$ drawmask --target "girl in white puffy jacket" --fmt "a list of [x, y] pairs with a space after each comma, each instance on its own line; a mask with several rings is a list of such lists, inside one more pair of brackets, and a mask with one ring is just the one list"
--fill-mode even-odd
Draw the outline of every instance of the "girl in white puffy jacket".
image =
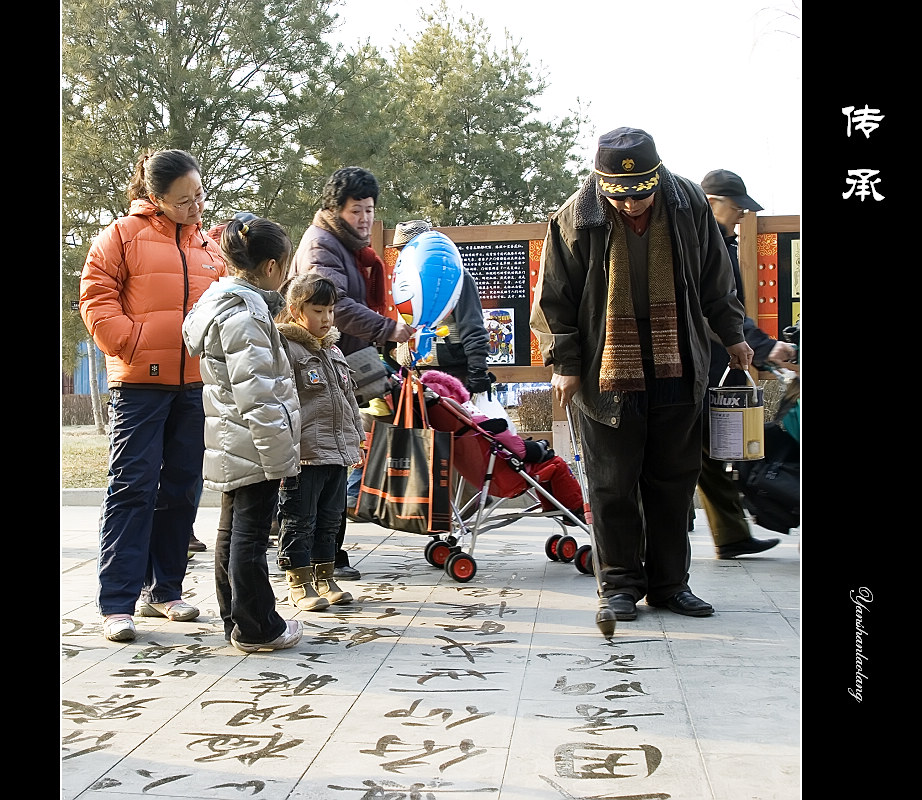
[[241, 652], [270, 651], [294, 646], [302, 637], [302, 623], [283, 619], [275, 610], [275, 595], [270, 583], [266, 556], [272, 519], [276, 511], [280, 479], [298, 475], [300, 455], [300, 407], [290, 365], [273, 319], [284, 304], [278, 291], [287, 273], [293, 247], [285, 231], [273, 221], [258, 218], [247, 221], [231, 220], [221, 235], [221, 249], [233, 277], [222, 278], [201, 296], [183, 323], [183, 336], [189, 353], [201, 356], [206, 450], [203, 469], [205, 486], [225, 493], [215, 550], [215, 572], [217, 597], [227, 639]]

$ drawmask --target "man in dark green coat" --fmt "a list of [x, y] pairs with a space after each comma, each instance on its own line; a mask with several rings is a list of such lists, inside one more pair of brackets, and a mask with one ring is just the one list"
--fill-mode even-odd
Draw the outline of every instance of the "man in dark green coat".
[[551, 218], [544, 244], [531, 321], [546, 365], [553, 366], [552, 390], [559, 403], [576, 407], [594, 525], [603, 609], [598, 613], [620, 620], [636, 620], [638, 600], [688, 616], [710, 616], [714, 607], [692, 594], [688, 583], [690, 560], [688, 514], [701, 466], [702, 428], [701, 411], [710, 360], [709, 327], [720, 339], [734, 368], [749, 369], [753, 353], [743, 335], [744, 309], [737, 298], [731, 266], [722, 237], [701, 187], [665, 169], [650, 135], [641, 129], [619, 128], [600, 137], [592, 174]]

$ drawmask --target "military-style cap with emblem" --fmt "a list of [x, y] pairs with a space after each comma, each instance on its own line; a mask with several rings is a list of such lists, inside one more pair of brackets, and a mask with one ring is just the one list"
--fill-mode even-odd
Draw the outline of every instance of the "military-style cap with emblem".
[[593, 172], [601, 195], [615, 198], [624, 198], [651, 194], [659, 187], [661, 162], [652, 137], [643, 130], [626, 127], [621, 127], [599, 137]]

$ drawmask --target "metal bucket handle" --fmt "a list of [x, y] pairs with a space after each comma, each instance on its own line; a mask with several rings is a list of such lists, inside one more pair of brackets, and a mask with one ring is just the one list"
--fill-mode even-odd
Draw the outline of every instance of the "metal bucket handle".
[[[744, 372], [751, 386], [752, 394], [754, 400], [758, 401], [758, 388], [749, 370], [740, 370]], [[722, 387], [725, 380], [729, 374], [731, 368], [728, 366], [725, 370], [718, 384], [718, 388]]]

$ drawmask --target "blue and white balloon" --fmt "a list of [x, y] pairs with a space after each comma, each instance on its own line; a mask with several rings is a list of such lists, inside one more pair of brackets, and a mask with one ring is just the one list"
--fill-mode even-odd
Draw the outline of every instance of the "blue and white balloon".
[[463, 262], [457, 247], [446, 234], [436, 231], [429, 231], [418, 235], [403, 247], [394, 268], [392, 290], [394, 304], [403, 319], [416, 330], [415, 343], [411, 339], [411, 353], [414, 358], [414, 363], [428, 356], [440, 322], [453, 310], [459, 298], [462, 286]]

